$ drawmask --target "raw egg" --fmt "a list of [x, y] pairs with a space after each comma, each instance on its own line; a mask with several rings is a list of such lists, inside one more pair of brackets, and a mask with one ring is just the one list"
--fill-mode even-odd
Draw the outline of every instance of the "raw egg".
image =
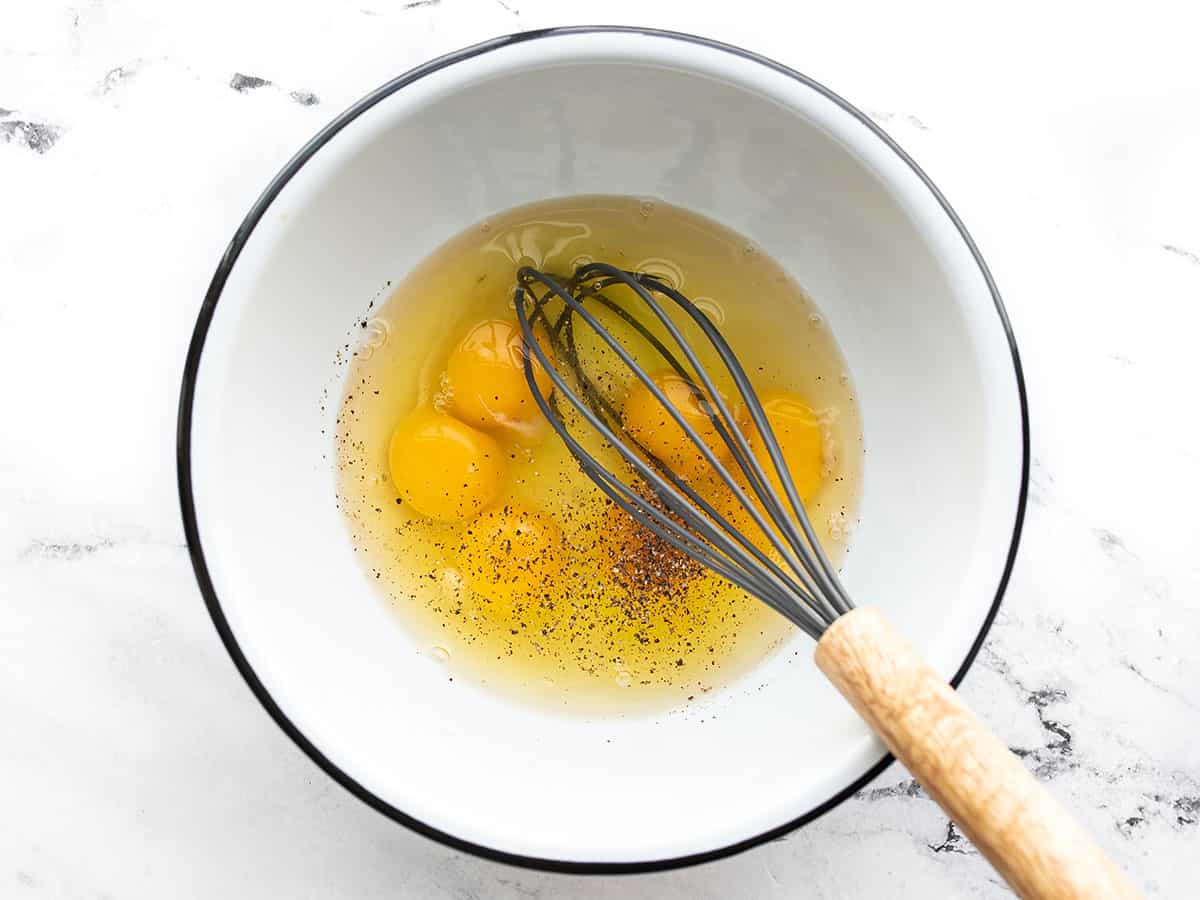
[[470, 589], [490, 600], [509, 605], [519, 600], [536, 598], [552, 590], [554, 575], [562, 568], [564, 547], [562, 532], [555, 521], [543, 512], [525, 504], [508, 503], [488, 510], [466, 526], [459, 551], [460, 569]]
[[420, 409], [401, 422], [393, 432], [389, 447], [389, 464], [391, 476], [404, 501], [424, 517], [448, 521], [465, 519], [475, 515], [496, 498], [505, 474], [503, 451], [493, 438], [446, 414], [428, 409]]
[[[540, 411], [530, 389], [525, 375], [522, 331], [517, 323], [492, 319], [476, 324], [449, 356], [446, 369], [451, 395], [451, 410], [458, 418], [472, 426], [485, 429], [503, 428], [522, 429], [539, 420]], [[550, 377], [534, 358], [534, 380], [543, 397], [549, 396], [552, 386]], [[537, 337], [539, 345], [549, 353], [549, 342], [542, 331]]]
[[[784, 462], [796, 487], [800, 499], [807, 507], [821, 487], [825, 470], [823, 445], [824, 435], [820, 421], [809, 405], [795, 393], [770, 389], [759, 394], [766, 418], [779, 445]], [[775, 556], [770, 539], [755, 521], [749, 509], [725, 485], [714, 480], [704, 495], [733, 527], [747, 537], [761, 550]], [[767, 476], [770, 490], [777, 495], [786, 513], [792, 518], [791, 507], [761, 435], [751, 421], [743, 429], [752, 452]], [[750, 488], [745, 476], [738, 470], [735, 475], [737, 482], [767, 523], [770, 519]], [[777, 534], [777, 528], [768, 524], [772, 532]]]
[[[801, 500], [807, 504], [814, 497], [822, 482], [824, 470], [823, 435], [821, 423], [811, 408], [797, 395], [788, 391], [773, 390], [759, 394], [767, 421], [779, 445], [784, 461]], [[784, 491], [761, 435], [751, 424], [748, 429], [750, 436], [749, 443], [752, 451], [767, 475], [770, 486], [783, 499], [785, 510], [790, 508]]]
[[[623, 414], [625, 428], [646, 450], [686, 480], [693, 482], [705, 481], [710, 475], [711, 467], [700, 450], [648, 388], [640, 380], [635, 382], [624, 405]], [[670, 404], [697, 433], [719, 461], [727, 462], [731, 456], [728, 449], [690, 383], [675, 372], [662, 372], [651, 377]], [[739, 415], [738, 409], [728, 403], [728, 397], [720, 392], [735, 418]]]

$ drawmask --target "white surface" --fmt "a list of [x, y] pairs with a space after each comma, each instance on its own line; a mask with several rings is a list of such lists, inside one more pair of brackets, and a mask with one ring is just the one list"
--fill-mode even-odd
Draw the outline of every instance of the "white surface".
[[[73, 6], [29, 0], [0, 10], [0, 108], [0, 229], [0, 373], [7, 423], [0, 441], [0, 714], [5, 724], [0, 749], [0, 894], [55, 897], [584, 897], [1005, 896], [994, 875], [895, 766], [864, 793], [790, 838], [707, 867], [631, 879], [570, 878], [514, 870], [460, 855], [407, 833], [348, 797], [286, 740], [245, 689], [206, 619], [183, 548], [174, 492], [173, 424], [181, 360], [201, 296], [224, 244], [262, 185], [315, 128], [364, 92], [423, 58], [505, 30], [603, 18], [710, 33], [782, 59], [868, 110], [919, 160], [963, 216], [995, 272], [1020, 338], [1033, 405], [1035, 470], [1025, 542], [1005, 608], [963, 692], [1153, 895], [1186, 897], [1199, 881], [1200, 758], [1199, 535], [1191, 513], [1200, 490], [1194, 393], [1200, 290], [1200, 126], [1192, 113], [1200, 99], [1188, 6], [1146, 3], [1100, 18], [1090, 5], [1011, 5], [982, 23], [950, 4], [833, 4], [782, 20], [763, 3], [709, 12], [619, 2], [570, 10], [540, 2], [333, 5], [109, 2]], [[275, 82], [241, 94], [228, 87], [235, 72]], [[59, 129], [50, 143], [20, 120]], [[294, 103], [291, 91], [315, 92], [319, 105]]]
[[[201, 542], [224, 614], [251, 666], [290, 721], [343, 772], [392, 806], [446, 833], [500, 851], [562, 861], [645, 862], [706, 853], [756, 837], [807, 814], [854, 783], [883, 757], [883, 747], [810, 662], [811, 644], [802, 637], [732, 687], [667, 715], [582, 719], [522, 708], [446, 674], [388, 612], [354, 555], [344, 519], [334, 504], [332, 457], [338, 405], [323, 398], [369, 301], [445, 239], [518, 202], [572, 194], [631, 193], [665, 200], [732, 226], [796, 274], [816, 298], [846, 354], [866, 425], [865, 499], [845, 582], [852, 595], [879, 603], [948, 679], [963, 665], [992, 606], [1009, 554], [1021, 485], [1022, 423], [1011, 350], [986, 281], [968, 245], [926, 184], [868, 125], [811, 87], [742, 56], [670, 38], [594, 33], [527, 40], [454, 64], [380, 101], [322, 148], [275, 199], [232, 270], [205, 341], [193, 415], [193, 481]], [[552, 270], [579, 252], [568, 246], [546, 260], [532, 238], [521, 249]], [[812, 327], [806, 320], [778, 323], [786, 339]], [[512, 98], [537, 98], [513, 110]]]

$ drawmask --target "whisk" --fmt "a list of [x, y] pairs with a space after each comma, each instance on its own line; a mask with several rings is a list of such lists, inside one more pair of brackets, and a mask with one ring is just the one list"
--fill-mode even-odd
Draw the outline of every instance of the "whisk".
[[[814, 659], [821, 670], [1021, 897], [1030, 898], [1131, 898], [1141, 896], [1092, 839], [971, 711], [874, 607], [856, 607], [818, 539], [763, 408], [740, 362], [710, 318], [675, 287], [649, 274], [629, 272], [604, 262], [591, 262], [563, 278], [524, 265], [518, 270], [515, 307], [524, 338], [524, 370], [532, 394], [547, 420], [586, 473], [605, 495], [658, 538], [767, 604], [817, 641]], [[604, 388], [581, 348], [582, 327], [589, 343], [618, 363], [649, 392], [704, 459], [713, 483], [735, 500], [733, 509], [713, 501], [709, 483], [683, 477], [650, 451], [626, 428], [618, 402]], [[683, 379], [724, 447], [711, 446], [640, 363], [629, 341]], [[545, 396], [534, 381], [535, 366], [545, 370], [555, 388]], [[685, 330], [720, 363], [710, 373]], [[753, 433], [733, 401], [718, 387], [717, 378], [735, 390]], [[748, 433], [760, 435], [763, 451], [752, 453]], [[640, 316], [611, 296], [633, 297]], [[620, 340], [606, 320], [632, 337]]]

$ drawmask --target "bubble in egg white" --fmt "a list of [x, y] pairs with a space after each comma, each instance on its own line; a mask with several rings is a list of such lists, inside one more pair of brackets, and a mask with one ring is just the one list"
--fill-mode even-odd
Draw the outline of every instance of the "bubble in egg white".
[[367, 323], [364, 329], [362, 338], [356, 351], [356, 355], [363, 360], [368, 360], [373, 356], [375, 351], [384, 346], [388, 339], [390, 330], [386, 320], [379, 318], [372, 318]]
[[684, 277], [681, 268], [673, 261], [663, 258], [646, 258], [633, 267], [636, 272], [643, 273], [653, 277], [675, 290], [681, 290], [684, 282]]
[[376, 317], [369, 320], [365, 329], [366, 335], [364, 339], [364, 343], [376, 349], [382, 347], [387, 341], [390, 334], [390, 327], [387, 321], [381, 318]]
[[432, 399], [432, 404], [435, 409], [443, 412], [447, 410], [453, 401], [453, 389], [447, 373], [443, 371], [439, 377], [439, 386]]
[[717, 326], [721, 326], [725, 323], [726, 317], [724, 309], [714, 299], [707, 297], [698, 297], [693, 299], [694, 305], [701, 311]]
[[831, 512], [827, 520], [828, 532], [830, 539], [836, 542], [843, 542], [849, 540], [852, 532], [852, 525], [847, 519], [844, 511]]
[[440, 645], [434, 645], [430, 650], [430, 654], [431, 658], [440, 663], [445, 663], [449, 661], [451, 655], [449, 650], [445, 647]]

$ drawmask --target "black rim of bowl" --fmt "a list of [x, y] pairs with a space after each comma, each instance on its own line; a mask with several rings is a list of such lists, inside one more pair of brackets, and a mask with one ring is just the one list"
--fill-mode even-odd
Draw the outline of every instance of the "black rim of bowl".
[[920, 178], [960, 233], [987, 284], [1011, 352], [1019, 398], [1022, 426], [1022, 475], [1012, 536], [999, 586], [977, 636], [951, 683], [956, 688], [968, 671], [984, 641], [1000, 605], [1014, 565], [1026, 507], [1030, 457], [1030, 429], [1024, 377], [1012, 328], [991, 273], [964, 225], [939, 190], [914, 161], [870, 118], [821, 84], [773, 60], [735, 46], [693, 35], [647, 28], [616, 26], [586, 26], [542, 29], [495, 38], [433, 59], [393, 79], [354, 104], [321, 130], [275, 176], [238, 227], [219, 264], [204, 299], [189, 346], [182, 381], [177, 426], [177, 471], [183, 524], [195, 576], [213, 622], [227, 650], [251, 691], [287, 736], [337, 783], [375, 810], [410, 829], [450, 847], [492, 860], [540, 870], [585, 874], [608, 874], [650, 872], [697, 864], [729, 856], [782, 836], [812, 821], [850, 797], [889, 766], [894, 757], [885, 755], [854, 781], [805, 814], [752, 837], [716, 849], [673, 858], [628, 862], [590, 862], [542, 858], [515, 854], [467, 841], [442, 831], [399, 810], [365, 788], [337, 766], [303, 735], [274, 701], [243, 654], [226, 619], [209, 574], [199, 536], [192, 488], [191, 465], [191, 423], [196, 382], [206, 336], [226, 281], [251, 233], [276, 197], [302, 166], [349, 123], [380, 101], [433, 72], [492, 51], [527, 41], [587, 33], [617, 33], [673, 39], [736, 55], [782, 73], [826, 97], [864, 124]]

